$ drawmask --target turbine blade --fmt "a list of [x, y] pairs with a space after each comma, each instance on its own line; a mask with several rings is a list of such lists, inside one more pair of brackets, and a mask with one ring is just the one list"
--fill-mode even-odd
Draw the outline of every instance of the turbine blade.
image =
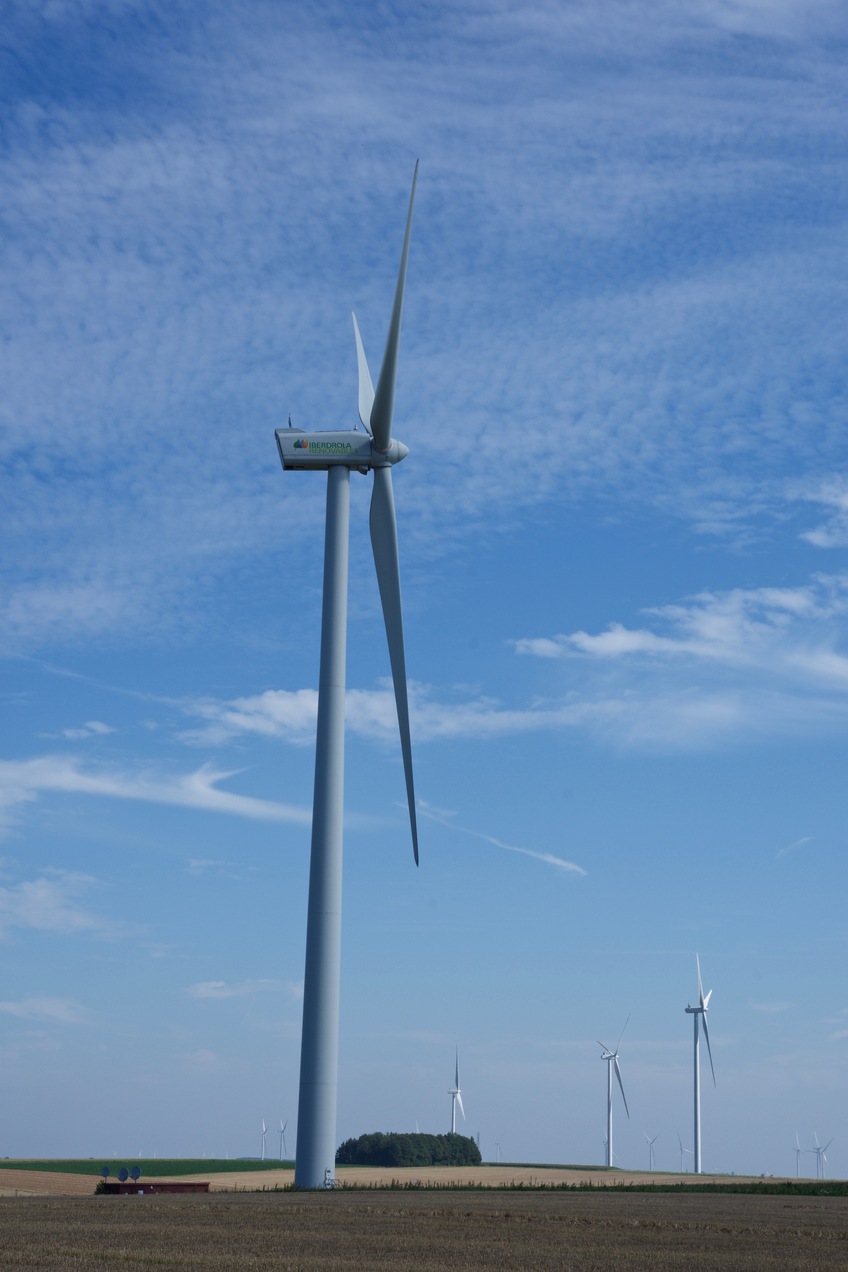
[[386, 452], [390, 446], [399, 340], [413, 211], [418, 165], [416, 160], [401, 259], [388, 335], [370, 417], [371, 429], [376, 449], [380, 452]]
[[699, 954], [696, 954], [697, 975], [698, 979], [699, 1004], [703, 1009], [704, 1005], [704, 998], [701, 974], [699, 958]]
[[630, 1016], [629, 1012], [626, 1020], [618, 1040], [616, 1047], [616, 1054], [618, 1053], [618, 1049], [623, 1036], [629, 1022]]
[[455, 1055], [455, 1086], [458, 1090], [460, 1086], [460, 1083], [458, 1067], [458, 1046]]
[[353, 324], [355, 335], [357, 353], [358, 375], [358, 409], [359, 417], [367, 433], [372, 436], [370, 420], [374, 399], [374, 391], [368, 366], [355, 313], [352, 313]]
[[374, 481], [370, 513], [370, 527], [372, 546], [386, 630], [398, 717], [415, 862], [419, 862], [416, 813], [413, 776], [399, 571], [396, 520], [390, 466], [375, 468], [373, 474]]
[[461, 1094], [461, 1092], [457, 1091], [457, 1101], [464, 1120], [465, 1120], [465, 1116], [463, 1104]]
[[710, 1040], [709, 1035], [706, 1012], [702, 1016], [702, 1022], [705, 1038], [707, 1045], [708, 1053], [714, 1085], [715, 1087], [716, 1083], [713, 1062], [711, 1052]]
[[620, 1067], [617, 1056], [614, 1059], [614, 1068], [621, 1092], [628, 1118], [629, 1118], [629, 1111], [624, 1090]]

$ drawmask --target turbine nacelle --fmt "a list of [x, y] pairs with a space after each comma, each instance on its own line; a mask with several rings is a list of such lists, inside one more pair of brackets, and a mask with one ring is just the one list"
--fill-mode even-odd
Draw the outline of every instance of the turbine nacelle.
[[325, 431], [307, 432], [291, 428], [274, 430], [283, 470], [325, 470], [335, 466], [342, 466], [364, 473], [372, 469], [392, 466], [408, 456], [408, 447], [393, 438], [386, 451], [378, 451], [371, 436], [355, 431]]

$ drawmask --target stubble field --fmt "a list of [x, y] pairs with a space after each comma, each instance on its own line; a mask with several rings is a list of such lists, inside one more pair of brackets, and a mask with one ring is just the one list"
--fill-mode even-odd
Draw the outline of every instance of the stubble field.
[[126, 1197], [72, 1196], [10, 1196], [0, 1199], [0, 1268], [56, 1272], [74, 1268], [92, 1272], [164, 1272], [209, 1269], [290, 1272], [447, 1272], [486, 1272], [490, 1269], [587, 1272], [614, 1267], [630, 1270], [703, 1269], [742, 1272], [843, 1272], [848, 1265], [848, 1197], [634, 1193], [601, 1188], [588, 1192], [413, 1189], [341, 1190], [322, 1194], [242, 1191], [206, 1195]]

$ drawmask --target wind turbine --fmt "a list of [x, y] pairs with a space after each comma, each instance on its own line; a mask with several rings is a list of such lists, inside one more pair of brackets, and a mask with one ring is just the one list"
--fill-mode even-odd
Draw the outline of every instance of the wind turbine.
[[692, 1151], [685, 1147], [684, 1148], [680, 1134], [678, 1131], [678, 1137], [680, 1152], [680, 1172], [684, 1173], [684, 1155], [688, 1153], [688, 1154], [692, 1155]]
[[799, 1135], [796, 1129], [796, 1144], [795, 1148], [796, 1166], [796, 1178], [800, 1178], [800, 1162], [802, 1149], [800, 1145]]
[[280, 1121], [280, 1160], [284, 1161], [284, 1153], [287, 1157], [285, 1134], [288, 1122], [283, 1123], [282, 1118]]
[[392, 669], [415, 862], [418, 855], [396, 527], [391, 468], [409, 453], [391, 434], [399, 341], [417, 172], [416, 162], [397, 283], [382, 365], [374, 390], [355, 316], [353, 321], [357, 352], [360, 416], [365, 432], [352, 431], [305, 433], [293, 428], [277, 429], [275, 435], [283, 469], [327, 470], [327, 494], [318, 713], [305, 968], [295, 1182], [300, 1189], [332, 1186], [335, 1174], [339, 1012], [343, 817], [345, 679], [350, 471], [373, 472], [370, 533]]
[[602, 1043], [598, 1043], [602, 1050], [602, 1059], [607, 1062], [607, 1131], [605, 1143], [606, 1147], [606, 1167], [613, 1167], [613, 1133], [612, 1128], [613, 1120], [612, 1116], [613, 1094], [613, 1069], [617, 1078], [628, 1119], [629, 1111], [623, 1086], [619, 1061], [619, 1046], [629, 1019], [629, 1014], [614, 1051]]
[[807, 1151], [815, 1153], [816, 1157], [817, 1179], [822, 1179], [826, 1178], [825, 1168], [827, 1164], [826, 1150], [833, 1141], [832, 1138], [823, 1146], [819, 1144], [818, 1135], [814, 1133], [815, 1147]]
[[458, 1066], [458, 1047], [456, 1053], [455, 1083], [453, 1088], [448, 1091], [452, 1098], [451, 1121], [451, 1134], [456, 1133], [456, 1107], [458, 1102], [464, 1121], [465, 1117], [461, 1093]]
[[702, 1173], [701, 1155], [700, 1114], [700, 1072], [699, 1049], [699, 1021], [702, 1021], [704, 1034], [707, 1045], [714, 1086], [715, 1080], [707, 1022], [707, 1012], [712, 989], [704, 996], [699, 959], [696, 954], [699, 1002], [697, 1007], [687, 1006], [685, 1012], [693, 1015], [694, 1034], [694, 1173]]
[[649, 1171], [654, 1171], [655, 1158], [653, 1146], [658, 1136], [651, 1138], [646, 1133], [645, 1138], [649, 1148]]
[[262, 1120], [261, 1141], [261, 1160], [264, 1161], [266, 1157], [266, 1139], [267, 1127], [264, 1119]]

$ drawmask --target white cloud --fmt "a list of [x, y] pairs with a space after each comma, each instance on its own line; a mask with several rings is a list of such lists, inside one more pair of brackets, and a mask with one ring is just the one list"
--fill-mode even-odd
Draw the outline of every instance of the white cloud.
[[458, 832], [475, 838], [501, 849], [529, 857], [542, 862], [566, 874], [586, 876], [587, 871], [573, 862], [551, 853], [508, 844], [490, 835], [458, 825], [453, 819], [455, 814], [442, 810], [438, 810], [422, 801], [418, 801], [418, 811], [425, 817]]
[[787, 845], [776, 852], [776, 859], [782, 859], [813, 840], [813, 836], [804, 836]]
[[257, 979], [234, 983], [219, 981], [200, 982], [188, 987], [185, 992], [193, 998], [219, 1000], [244, 997], [251, 997], [261, 992], [283, 992], [295, 998], [302, 998], [303, 990], [302, 984], [272, 979]]
[[809, 489], [795, 496], [808, 502], [817, 503], [830, 510], [830, 514], [822, 524], [801, 534], [801, 538], [814, 546], [827, 549], [848, 546], [848, 478], [840, 477], [833, 477], [813, 489]]
[[[463, 700], [455, 693], [452, 701], [436, 700], [434, 688], [410, 680], [408, 687], [410, 714], [416, 744], [452, 738], [491, 738], [576, 724], [598, 708], [585, 704], [550, 704], [524, 708], [508, 708], [491, 696]], [[313, 742], [317, 715], [317, 692], [313, 690], [268, 690], [259, 695], [218, 703], [208, 700], [183, 706], [187, 714], [196, 713], [209, 722], [202, 729], [186, 731], [179, 736], [192, 743], [220, 744], [244, 733], [273, 738], [300, 745]], [[393, 688], [388, 680], [376, 690], [347, 690], [345, 720], [346, 730], [366, 739], [394, 743], [398, 733], [397, 712]]]
[[131, 933], [128, 925], [107, 919], [80, 904], [79, 898], [91, 890], [97, 882], [91, 876], [71, 871], [49, 870], [36, 879], [23, 881], [13, 886], [0, 886], [0, 935], [8, 935], [17, 929], [68, 935], [85, 934], [107, 939], [125, 936]]
[[5, 812], [7, 819], [14, 805], [34, 799], [41, 792], [54, 791], [140, 801], [224, 813], [253, 820], [285, 822], [302, 825], [311, 825], [311, 811], [300, 807], [240, 795], [219, 789], [218, 784], [234, 776], [233, 772], [217, 771], [206, 765], [192, 772], [174, 777], [154, 775], [148, 771], [130, 772], [107, 768], [84, 767], [82, 761], [70, 757], [45, 756], [21, 761], [0, 761], [0, 817]]
[[99, 721], [91, 720], [80, 726], [64, 728], [59, 734], [44, 733], [39, 735], [44, 738], [59, 737], [71, 741], [87, 739], [93, 737], [101, 737], [117, 731], [112, 727]]
[[[587, 731], [613, 746], [710, 745], [719, 740], [780, 732], [831, 732], [848, 726], [848, 655], [842, 652], [844, 625], [848, 610], [848, 575], [817, 575], [803, 586], [746, 588], [699, 593], [683, 602], [645, 610], [652, 623], [634, 628], [614, 621], [603, 631], [517, 639], [512, 643], [516, 653], [551, 661], [583, 661], [580, 678], [563, 675], [557, 695], [548, 676], [545, 698], [526, 705], [508, 705], [490, 696], [467, 697], [460, 691], [436, 693], [433, 687], [410, 681], [409, 698], [413, 736], [417, 745], [443, 740], [492, 739], [542, 731]], [[184, 703], [184, 712], [200, 716], [205, 725], [182, 736], [191, 741], [220, 744], [245, 733], [302, 744], [314, 738], [318, 694], [312, 690], [268, 690], [260, 694], [222, 702]], [[397, 734], [396, 706], [389, 681], [372, 690], [349, 690], [346, 697], [346, 728], [367, 739], [394, 744]]]
[[37, 1022], [67, 1024], [84, 1024], [91, 1018], [90, 1011], [74, 1000], [49, 997], [32, 997], [17, 1001], [0, 1001], [0, 1011], [19, 1019]]
[[552, 638], [515, 640], [517, 653], [549, 658], [586, 655], [596, 659], [614, 660], [630, 655], [710, 661], [739, 667], [753, 665], [760, 669], [789, 671], [835, 680], [848, 686], [848, 658], [832, 647], [841, 636], [842, 621], [848, 612], [848, 575], [817, 575], [809, 585], [795, 588], [766, 587], [697, 594], [686, 603], [647, 609], [646, 613], [656, 618], [665, 631], [659, 633], [646, 628], [630, 629], [613, 622], [604, 632], [593, 634], [581, 631]]
[[578, 677], [565, 667], [562, 683], [570, 685], [568, 697], [559, 709], [562, 727], [580, 725], [613, 744], [628, 746], [664, 744], [698, 745], [757, 736], [843, 732], [848, 724], [848, 655], [845, 650], [845, 625], [848, 614], [848, 574], [816, 574], [807, 584], [794, 587], [764, 587], [699, 593], [683, 602], [643, 610], [650, 622], [633, 628], [614, 621], [602, 632], [578, 631], [553, 637], [525, 638], [512, 642], [518, 654], [583, 666]]

